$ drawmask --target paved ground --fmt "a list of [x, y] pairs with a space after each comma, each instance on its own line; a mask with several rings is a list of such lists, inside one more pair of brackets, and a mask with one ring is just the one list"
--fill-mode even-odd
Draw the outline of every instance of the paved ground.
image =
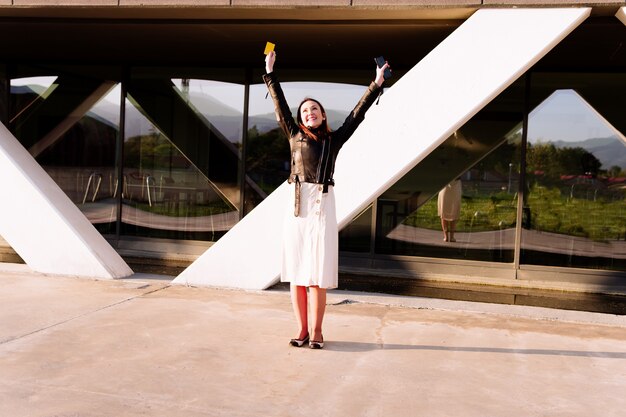
[[325, 329], [327, 347], [321, 351], [287, 346], [295, 330], [288, 294], [283, 291], [252, 292], [233, 290], [169, 286], [168, 277], [139, 275], [127, 280], [101, 281], [64, 277], [46, 277], [28, 272], [22, 265], [0, 271], [0, 417], [251, 416], [507, 416], [624, 416], [626, 412], [626, 316], [414, 298], [335, 292], [330, 296]]

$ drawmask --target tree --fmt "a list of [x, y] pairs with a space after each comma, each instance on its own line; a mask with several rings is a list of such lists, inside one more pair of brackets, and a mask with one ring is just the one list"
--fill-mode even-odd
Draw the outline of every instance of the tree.
[[592, 153], [580, 147], [570, 148], [571, 147], [556, 148], [553, 143], [529, 145], [527, 152], [527, 172], [543, 171], [545, 179], [555, 180], [559, 179], [561, 175], [597, 175], [602, 164]]

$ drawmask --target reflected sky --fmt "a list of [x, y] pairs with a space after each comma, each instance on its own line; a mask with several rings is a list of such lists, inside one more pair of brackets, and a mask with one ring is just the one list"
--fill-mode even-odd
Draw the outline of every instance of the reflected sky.
[[[362, 85], [344, 84], [314, 83], [310, 82], [287, 82], [282, 84], [286, 99], [290, 107], [296, 107], [306, 97], [314, 98], [321, 102], [327, 110], [333, 110], [348, 111], [353, 108], [364, 93], [367, 87]], [[250, 115], [257, 115], [273, 113], [274, 109], [272, 100], [268, 97], [266, 98], [267, 89], [265, 84], [256, 84], [251, 86], [250, 93]]]
[[[564, 141], [565, 142], [577, 142], [589, 139], [617, 136], [623, 136], [616, 130], [581, 97], [573, 90], [557, 90], [532, 111], [529, 117], [529, 127], [528, 138], [531, 143]], [[327, 109], [346, 111], [354, 106], [363, 93], [366, 86], [361, 85], [306, 82], [291, 82], [283, 84], [287, 100], [291, 107], [297, 106], [304, 97], [313, 97], [323, 103]], [[243, 99], [243, 89], [233, 89], [233, 84], [207, 80], [191, 80], [190, 91], [203, 94], [213, 98], [234, 112], [242, 113]], [[273, 113], [273, 101], [266, 96], [267, 90], [264, 84], [255, 84], [250, 86], [250, 116]], [[11, 86], [29, 86], [40, 94], [53, 84], [56, 76], [12, 79]], [[102, 100], [118, 107], [121, 88], [118, 83]], [[181, 79], [173, 79], [175, 86], [182, 90]], [[106, 118], [112, 122], [110, 112], [106, 112]], [[97, 113], [99, 109], [95, 108], [91, 110]]]
[[541, 142], [554, 142], [558, 141], [571, 142], [577, 142], [597, 138], [603, 138], [622, 135], [614, 128], [579, 95], [574, 90], [568, 89], [566, 90], [557, 90], [532, 111], [529, 116], [528, 140], [532, 143]]

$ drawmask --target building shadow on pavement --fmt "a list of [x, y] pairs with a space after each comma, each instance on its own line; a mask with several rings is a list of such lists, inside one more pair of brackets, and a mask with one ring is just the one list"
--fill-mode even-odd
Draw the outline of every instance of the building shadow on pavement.
[[526, 349], [483, 347], [459, 346], [414, 345], [402, 344], [387, 344], [344, 341], [333, 341], [325, 344], [324, 350], [343, 352], [359, 352], [383, 350], [405, 350], [428, 351], [464, 352], [475, 353], [489, 353], [504, 354], [527, 355], [560, 356], [601, 358], [614, 359], [626, 359], [626, 352], [588, 351], [571, 350], [549, 349]]

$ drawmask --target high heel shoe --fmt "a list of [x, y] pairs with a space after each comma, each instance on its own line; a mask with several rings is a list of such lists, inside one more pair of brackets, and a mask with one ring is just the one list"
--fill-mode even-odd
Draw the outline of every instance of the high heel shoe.
[[321, 349], [324, 347], [324, 343], [322, 339], [322, 341], [316, 341], [313, 340], [309, 341], [309, 347], [312, 349]]
[[304, 346], [308, 341], [309, 343], [309, 335], [307, 334], [303, 339], [299, 339], [295, 338], [290, 340], [290, 345], [296, 347], [300, 347]]

